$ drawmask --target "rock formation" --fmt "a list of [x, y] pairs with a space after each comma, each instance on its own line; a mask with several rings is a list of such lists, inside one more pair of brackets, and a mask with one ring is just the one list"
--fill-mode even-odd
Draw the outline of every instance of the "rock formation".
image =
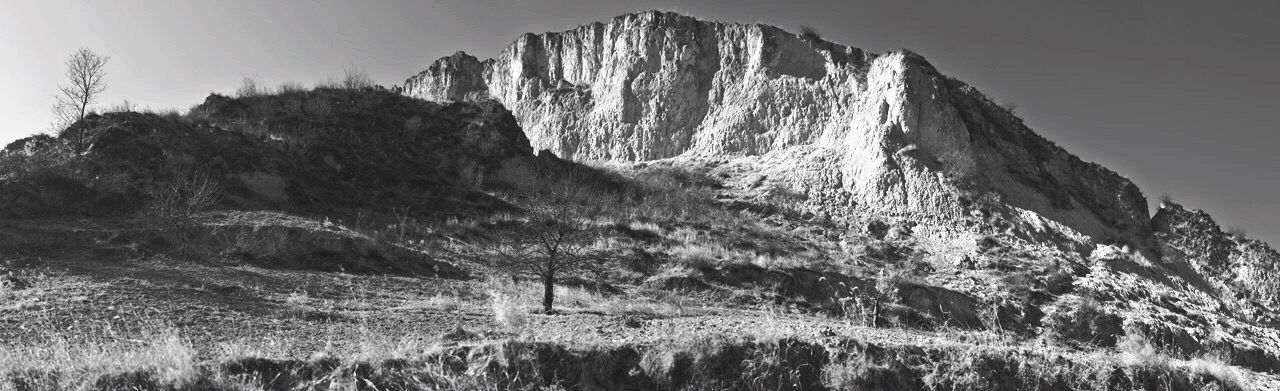
[[1198, 210], [1190, 211], [1171, 201], [1162, 203], [1153, 220], [1153, 228], [1166, 263], [1186, 263], [1212, 283], [1222, 297], [1252, 301], [1267, 308], [1280, 308], [1280, 253], [1260, 241], [1247, 238], [1241, 233], [1225, 232], [1206, 212]]
[[[482, 207], [484, 203], [466, 193], [509, 160], [533, 157], [532, 150], [511, 113], [496, 102], [433, 104], [380, 90], [319, 89], [311, 91], [238, 98], [211, 95], [186, 118], [127, 112], [93, 115], [72, 125], [95, 140], [78, 162], [84, 171], [76, 177], [111, 178], [125, 191], [102, 193], [101, 179], [93, 179], [88, 186], [65, 176], [38, 172], [0, 183], [0, 218], [22, 218], [74, 214], [109, 214], [131, 210], [142, 203], [148, 184], [167, 182], [195, 174], [207, 174], [223, 189], [223, 202], [237, 208], [327, 211], [335, 209], [404, 204], [419, 209], [461, 210], [464, 206]], [[0, 160], [17, 155], [54, 159], [66, 155], [52, 149], [62, 144], [47, 136], [36, 136], [16, 141], [0, 151]]]
[[[829, 211], [862, 211], [921, 220], [937, 219], [955, 222], [979, 212], [972, 206], [977, 199], [994, 199], [996, 204], [1012, 206], [1011, 215], [1039, 215], [1036, 222], [1077, 241], [1142, 243], [1149, 237], [1147, 203], [1138, 189], [1127, 179], [1096, 164], [1084, 162], [1031, 131], [1019, 119], [966, 84], [944, 76], [919, 55], [905, 51], [875, 54], [764, 25], [709, 22], [678, 14], [653, 11], [620, 16], [607, 23], [591, 23], [566, 32], [522, 35], [495, 59], [481, 61], [462, 52], [441, 59], [404, 83], [404, 94], [434, 101], [495, 99], [513, 111], [536, 150], [546, 149], [569, 159], [638, 161], [678, 157], [773, 157], [765, 167], [786, 173], [791, 185], [817, 197]], [[791, 170], [788, 166], [815, 166], [816, 170]]]

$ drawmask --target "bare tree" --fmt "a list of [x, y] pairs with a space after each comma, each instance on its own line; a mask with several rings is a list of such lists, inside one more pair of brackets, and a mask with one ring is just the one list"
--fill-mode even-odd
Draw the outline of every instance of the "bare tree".
[[867, 287], [863, 288], [853, 287], [850, 297], [841, 299], [842, 303], [854, 304], [854, 307], [844, 307], [844, 311], [856, 310], [856, 314], [846, 313], [846, 316], [857, 315], [864, 324], [878, 328], [883, 326], [882, 320], [884, 307], [895, 304], [899, 301], [900, 289], [905, 279], [901, 270], [895, 269], [882, 269], [873, 287]]
[[266, 94], [266, 90], [254, 77], [244, 76], [242, 80], [242, 85], [236, 90], [236, 98], [245, 98], [261, 96]]
[[345, 69], [344, 77], [340, 84], [341, 88], [357, 90], [372, 87], [374, 86], [374, 82], [367, 72], [353, 65], [352, 67]]
[[544, 288], [542, 303], [544, 312], [552, 314], [555, 298], [555, 284], [558, 278], [586, 273], [597, 273], [605, 270], [613, 259], [611, 250], [602, 243], [604, 230], [596, 224], [596, 219], [603, 210], [605, 203], [595, 202], [585, 195], [589, 191], [573, 188], [569, 183], [557, 186], [541, 195], [527, 207], [527, 219], [497, 234], [481, 251], [485, 258], [497, 268], [511, 272], [513, 276], [524, 275], [537, 278]]
[[143, 214], [149, 225], [174, 240], [180, 257], [185, 260], [194, 260], [194, 249], [205, 235], [198, 217], [201, 212], [214, 206], [221, 200], [221, 188], [214, 177], [202, 171], [191, 170], [178, 173], [171, 180], [154, 182], [143, 190], [149, 199]]
[[[70, 124], [84, 119], [91, 106], [106, 88], [105, 79], [105, 66], [110, 57], [96, 54], [86, 48], [81, 48], [66, 61], [66, 75], [71, 85], [59, 87], [61, 94], [53, 108], [59, 130], [67, 131]], [[71, 135], [73, 151], [81, 154], [87, 146], [85, 130], [81, 128]]]

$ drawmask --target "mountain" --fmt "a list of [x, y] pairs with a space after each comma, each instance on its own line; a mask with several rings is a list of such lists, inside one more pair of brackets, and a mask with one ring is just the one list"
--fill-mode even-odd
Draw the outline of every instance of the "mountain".
[[495, 61], [458, 53], [440, 60], [399, 88], [372, 87], [358, 75], [311, 89], [289, 84], [266, 90], [249, 80], [234, 97], [213, 94], [183, 114], [123, 111], [89, 115], [58, 134], [27, 137], [0, 150], [0, 389], [346, 389], [1227, 390], [1280, 389], [1280, 323], [1277, 273], [1280, 253], [1240, 232], [1226, 232], [1207, 214], [1164, 200], [1153, 217], [1139, 189], [1114, 171], [1079, 159], [1029, 130], [1018, 117], [908, 51], [873, 54], [768, 26], [711, 22], [671, 13], [646, 11], [560, 33], [524, 34]]
[[[1151, 217], [1145, 196], [1133, 182], [1106, 167], [1080, 159], [1031, 130], [1019, 117], [963, 82], [946, 76], [920, 55], [904, 50], [877, 54], [766, 25], [707, 21], [676, 13], [655, 11], [628, 14], [561, 32], [521, 35], [495, 58], [481, 60], [462, 51], [440, 59], [402, 84], [402, 94], [433, 101], [497, 101], [511, 110], [534, 147], [573, 160], [643, 168], [658, 165], [693, 167], [724, 183], [723, 204], [759, 213], [749, 202], [780, 202], [815, 221], [835, 221], [845, 243], [860, 237], [897, 242], [914, 249], [907, 259], [925, 259], [933, 272], [919, 278], [984, 302], [1019, 302], [1032, 307], [1009, 308], [1012, 323], [1048, 328], [1064, 316], [1078, 316], [1094, 300], [1124, 321], [1095, 319], [1088, 340], [1138, 332], [1163, 342], [1163, 347], [1189, 353], [1226, 349], [1252, 369], [1280, 365], [1275, 328], [1277, 252], [1265, 243], [1222, 231], [1209, 215], [1166, 202]], [[1015, 281], [1022, 277], [1039, 281], [1029, 297]], [[1069, 290], [1054, 289], [1056, 275], [1068, 280]]]
[[1085, 162], [1031, 131], [1021, 120], [968, 85], [944, 75], [922, 57], [909, 51], [876, 54], [765, 25], [710, 22], [674, 13], [653, 11], [626, 15], [562, 32], [522, 35], [494, 59], [480, 60], [462, 52], [440, 59], [404, 83], [403, 94], [435, 101], [496, 99], [512, 111], [535, 147], [574, 160], [644, 161], [667, 158], [704, 159], [741, 158], [833, 215], [855, 212], [938, 224], [945, 227], [972, 225], [974, 216], [1000, 214], [1030, 237], [1048, 232], [1074, 243], [1121, 243], [1144, 249], [1152, 248], [1146, 199], [1130, 180], [1097, 164]]

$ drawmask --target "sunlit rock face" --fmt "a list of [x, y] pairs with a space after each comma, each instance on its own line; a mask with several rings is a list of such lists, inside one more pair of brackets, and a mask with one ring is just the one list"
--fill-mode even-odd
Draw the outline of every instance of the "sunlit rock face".
[[1223, 297], [1254, 301], [1268, 308], [1280, 308], [1280, 253], [1263, 242], [1248, 238], [1243, 232], [1225, 232], [1213, 218], [1202, 210], [1188, 210], [1170, 200], [1161, 204], [1152, 221], [1152, 225], [1165, 262], [1172, 264], [1185, 263], [1200, 275], [1205, 277]]
[[536, 150], [547, 150], [574, 160], [641, 161], [676, 157], [692, 159], [753, 159], [759, 168], [834, 214], [863, 211], [903, 219], [960, 223], [985, 212], [1010, 215], [1024, 237], [1051, 230], [1054, 236], [1080, 242], [1125, 242], [1147, 247], [1150, 236], [1146, 200], [1131, 181], [1099, 165], [1084, 162], [1031, 131], [1016, 117], [968, 85], [942, 75], [921, 56], [905, 51], [875, 54], [764, 25], [711, 22], [673, 13], [649, 12], [622, 15], [606, 23], [592, 23], [565, 32], [522, 35], [494, 59], [481, 61], [462, 52], [443, 58], [405, 82], [403, 93], [428, 100], [497, 100], [513, 112]]

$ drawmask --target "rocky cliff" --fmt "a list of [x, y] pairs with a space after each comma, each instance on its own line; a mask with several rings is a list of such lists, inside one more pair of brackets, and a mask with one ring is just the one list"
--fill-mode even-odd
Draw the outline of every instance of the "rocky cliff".
[[1280, 308], [1280, 253], [1260, 241], [1248, 238], [1242, 232], [1225, 232], [1206, 212], [1199, 210], [1188, 210], [1172, 201], [1164, 201], [1153, 218], [1153, 228], [1166, 263], [1184, 263], [1206, 278], [1221, 297], [1260, 305], [1265, 308]]
[[678, 14], [654, 11], [626, 15], [559, 33], [524, 34], [494, 59], [483, 61], [461, 52], [441, 59], [405, 82], [403, 93], [432, 101], [496, 99], [513, 112], [536, 149], [547, 149], [570, 159], [639, 161], [668, 158], [759, 157], [764, 169], [781, 173], [785, 182], [833, 211], [863, 211], [918, 220], [940, 219], [955, 222], [978, 214], [978, 199], [1013, 207], [1002, 213], [1029, 217], [1034, 223], [1082, 242], [1142, 242], [1149, 237], [1147, 202], [1131, 181], [1096, 164], [1084, 162], [1031, 131], [1016, 117], [967, 85], [943, 75], [921, 56], [905, 51], [875, 54], [764, 25], [709, 22]]

